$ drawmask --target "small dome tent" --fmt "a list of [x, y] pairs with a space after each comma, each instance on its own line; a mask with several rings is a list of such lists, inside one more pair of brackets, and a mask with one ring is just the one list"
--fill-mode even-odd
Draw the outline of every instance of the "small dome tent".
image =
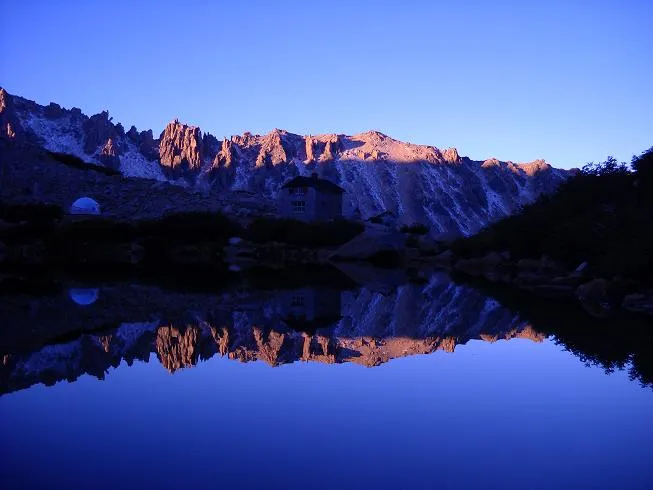
[[100, 206], [97, 201], [89, 197], [81, 197], [75, 201], [72, 205], [70, 209], [70, 214], [75, 215], [100, 215], [101, 211]]
[[73, 302], [81, 306], [87, 306], [94, 303], [99, 297], [99, 289], [95, 288], [73, 288], [69, 290], [69, 295]]

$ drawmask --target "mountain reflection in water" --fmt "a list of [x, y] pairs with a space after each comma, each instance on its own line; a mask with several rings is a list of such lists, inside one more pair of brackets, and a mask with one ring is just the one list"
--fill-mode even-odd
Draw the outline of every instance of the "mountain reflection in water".
[[646, 384], [648, 378], [632, 365], [640, 329], [627, 346], [611, 340], [596, 351], [594, 339], [586, 347], [581, 340], [586, 323], [598, 336], [606, 325], [596, 327], [587, 316], [580, 322], [572, 315], [573, 329], [539, 328], [513, 306], [509, 308], [484, 292], [470, 286], [453, 282], [447, 274], [437, 273], [418, 283], [408, 281], [401, 273], [362, 271], [353, 268], [347, 272], [364, 284], [292, 285], [291, 289], [263, 288], [256, 289], [246, 284], [236, 284], [222, 291], [182, 293], [145, 285], [117, 284], [88, 288], [93, 294], [85, 294], [84, 288], [61, 289], [39, 297], [25, 294], [11, 294], [2, 303], [0, 390], [2, 394], [24, 389], [38, 383], [50, 385], [62, 380], [73, 381], [85, 373], [103, 380], [110, 367], [117, 367], [124, 360], [129, 365], [138, 360], [147, 362], [152, 352], [170, 373], [218, 355], [245, 362], [260, 360], [272, 366], [301, 361], [328, 363], [351, 362], [375, 367], [396, 358], [442, 350], [452, 353], [456, 346], [472, 340], [494, 341], [522, 338], [540, 342], [551, 335], [586, 362], [601, 364], [605, 369], [630, 368], [631, 376]]

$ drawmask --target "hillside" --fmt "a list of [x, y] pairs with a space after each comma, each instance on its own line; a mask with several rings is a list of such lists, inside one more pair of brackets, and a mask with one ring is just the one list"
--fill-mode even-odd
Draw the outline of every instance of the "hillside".
[[[567, 171], [556, 169], [542, 160], [521, 164], [490, 159], [479, 161], [460, 156], [455, 148], [443, 149], [398, 141], [377, 131], [370, 131], [351, 136], [336, 134], [303, 136], [276, 129], [265, 135], [241, 134], [220, 140], [198, 128], [173, 119], [156, 138], [152, 130], [139, 131], [133, 126], [127, 130], [104, 112], [88, 117], [77, 108], [65, 109], [54, 103], [44, 106], [18, 96], [10, 95], [0, 87], [0, 151], [7, 152], [12, 148], [30, 146], [60, 154], [71, 155], [84, 162], [119, 172], [124, 177], [147, 179], [154, 183], [164, 181], [211, 196], [221, 196], [236, 192], [250, 192], [263, 201], [274, 201], [281, 184], [295, 176], [316, 173], [337, 183], [345, 189], [344, 212], [346, 216], [368, 219], [385, 212], [391, 213], [399, 224], [423, 223], [437, 236], [471, 235], [487, 225], [514, 212], [544, 193], [550, 193], [571, 174]], [[3, 184], [3, 199], [10, 201], [24, 198], [25, 188], [39, 187], [39, 199], [67, 207], [87, 186], [60, 182], [54, 187], [52, 177], [41, 177], [42, 171], [31, 172], [31, 162], [22, 149], [16, 158], [3, 157], [14, 166]], [[121, 198], [132, 202], [139, 197], [132, 192], [118, 193], [112, 191], [103, 204], [111, 208], [121, 207]], [[172, 201], [169, 206], [183, 209], [183, 204]]]
[[483, 276], [491, 280], [504, 282], [545, 295], [562, 296], [575, 296], [591, 307], [593, 313], [601, 315], [612, 305], [620, 304], [632, 310], [653, 313], [653, 169], [653, 148], [632, 159], [631, 172], [626, 164], [619, 164], [611, 157], [604, 163], [587, 165], [582, 172], [562, 184], [555, 194], [542, 197], [516, 214], [491, 225], [476, 235], [455, 240], [444, 258], [457, 270], [473, 276]]

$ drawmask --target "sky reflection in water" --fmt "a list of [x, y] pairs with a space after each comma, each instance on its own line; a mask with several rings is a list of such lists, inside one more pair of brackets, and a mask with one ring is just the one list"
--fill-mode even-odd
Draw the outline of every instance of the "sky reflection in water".
[[104, 382], [85, 375], [74, 383], [60, 383], [52, 387], [39, 386], [1, 397], [0, 406], [2, 425], [2, 480], [10, 484], [22, 481], [27, 487], [54, 488], [136, 488], [140, 482], [160, 489], [184, 486], [236, 488], [489, 488], [646, 488], [653, 480], [651, 437], [653, 433], [653, 393], [628, 380], [623, 371], [607, 376], [597, 367], [588, 368], [550, 341], [539, 344], [521, 339], [491, 343], [476, 341], [456, 348], [456, 352], [407, 357], [371, 369], [351, 364], [294, 363], [273, 369], [261, 362], [244, 364], [217, 357], [171, 375], [157, 362], [125, 364], [111, 371]]
[[[224, 293], [214, 305], [202, 296], [153, 293], [151, 289], [114, 290], [120, 311], [105, 290], [92, 305], [79, 309], [64, 292], [26, 309], [33, 299], [12, 299], [1, 312], [28, 327], [34, 338], [51, 331], [64, 332], [58, 324], [103, 324], [105, 313], [122, 325], [131, 317], [129, 301], [134, 297], [135, 313], [146, 299], [167, 319], [137, 341], [118, 329], [61, 339], [59, 344], [19, 355], [5, 371], [0, 399], [0, 478], [3, 488], [337, 488], [653, 488], [653, 391], [621, 369], [608, 375], [601, 366], [587, 367], [579, 358], [539, 332], [543, 323], [532, 324], [474, 289], [453, 284], [445, 276], [435, 276], [424, 284], [403, 284], [386, 291], [353, 290], [333, 304], [328, 295], [304, 289], [258, 296]], [[616, 334], [604, 344], [583, 343], [584, 335], [560, 328], [557, 335], [596, 358], [619, 359], [632, 348]], [[303, 334], [284, 326], [289, 309], [323, 313], [321, 319], [332, 319], [329, 309], [336, 308], [342, 315], [337, 327]], [[228, 355], [221, 355], [211, 326], [226, 325], [230, 333]], [[195, 352], [183, 369], [184, 352], [175, 351], [175, 343], [194, 338]], [[403, 338], [429, 354], [403, 353]], [[5, 344], [27, 342], [20, 332], [2, 337]], [[64, 353], [63, 361], [47, 363], [50, 353]], [[107, 370], [104, 381], [83, 373], [99, 371]], [[41, 381], [76, 378], [45, 387]], [[330, 337], [326, 357], [319, 337]], [[363, 345], [358, 338], [375, 338], [379, 344]], [[274, 350], [275, 335], [283, 335], [282, 347]], [[40, 373], [36, 378], [23, 375], [27, 367]], [[314, 297], [329, 304], [324, 309], [312, 303]], [[176, 304], [188, 305], [180, 310], [169, 309]], [[645, 360], [648, 351], [635, 351]]]

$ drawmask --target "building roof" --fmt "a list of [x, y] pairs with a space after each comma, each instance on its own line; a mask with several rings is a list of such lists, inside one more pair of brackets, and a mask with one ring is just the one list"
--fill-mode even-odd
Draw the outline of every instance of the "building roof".
[[283, 188], [311, 187], [323, 192], [330, 193], [345, 193], [344, 189], [329, 180], [317, 178], [317, 174], [314, 173], [311, 177], [299, 176], [292, 179], [285, 183], [282, 187]]

